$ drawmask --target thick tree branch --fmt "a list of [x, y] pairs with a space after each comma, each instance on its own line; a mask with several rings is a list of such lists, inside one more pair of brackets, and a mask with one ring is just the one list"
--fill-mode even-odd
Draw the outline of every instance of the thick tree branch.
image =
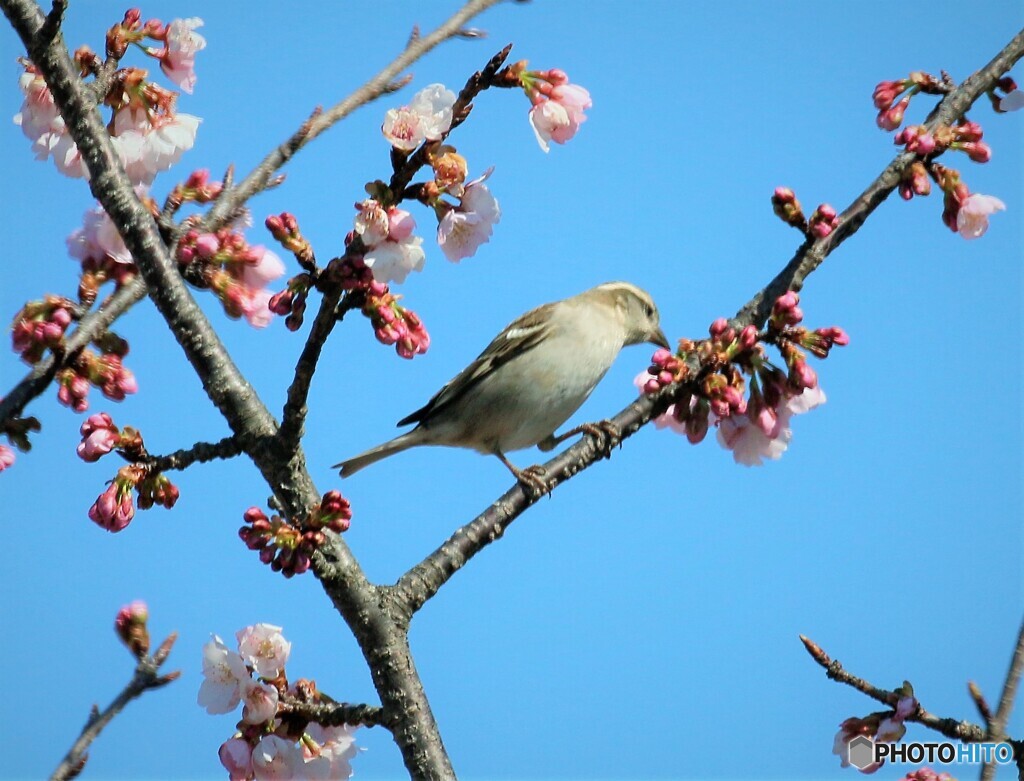
[[307, 703], [286, 701], [279, 706], [278, 713], [297, 717], [326, 726], [359, 725], [370, 727], [384, 724], [384, 713], [382, 708], [365, 704], [333, 703]]
[[[446, 542], [403, 575], [393, 588], [395, 599], [406, 606], [411, 616], [471, 558], [503, 534], [508, 525], [537, 500], [517, 484], [478, 516], [455, 532]], [[788, 289], [800, 290], [805, 280], [830, 254], [855, 233], [867, 218], [898, 186], [902, 171], [918, 157], [906, 152], [899, 154], [840, 216], [838, 227], [827, 237], [804, 243], [783, 270], [738, 311], [732, 323], [738, 330], [750, 323], [760, 327], [767, 319], [773, 302]], [[1024, 34], [1023, 30], [990, 62], [943, 98], [928, 119], [929, 127], [951, 123], [962, 117], [975, 101], [993, 87], [998, 78], [1024, 55]], [[578, 442], [544, 464], [546, 485], [549, 491], [605, 456], [593, 437], [586, 436]], [[683, 385], [668, 387], [656, 396], [641, 397], [611, 419], [626, 439], [666, 409]]]
[[132, 679], [108, 707], [101, 712], [94, 709], [81, 733], [50, 778], [50, 781], [62, 781], [75, 777], [81, 770], [87, 758], [87, 749], [108, 723], [124, 709], [127, 704], [144, 693], [164, 686], [179, 677], [179, 671], [159, 675], [159, 669], [166, 660], [176, 639], [176, 634], [172, 633], [160, 646], [152, 656], [144, 655], [138, 661]]
[[[102, 121], [71, 62], [61, 36], [48, 43], [36, 37], [44, 19], [37, 5], [30, 0], [0, 0], [0, 6], [26, 47], [28, 54], [44, 78], [90, 173], [90, 188], [116, 226], [139, 267], [153, 301], [172, 331], [211, 399], [277, 496], [286, 515], [300, 516], [321, 499], [307, 471], [301, 448], [283, 454], [276, 441], [277, 423], [232, 361], [217, 334], [186, 287], [151, 215], [142, 207], [120, 165]], [[392, 733], [413, 778], [448, 779], [454, 775], [409, 651], [405, 622], [394, 617], [391, 600], [369, 582], [344, 542], [336, 534], [330, 534], [313, 559], [313, 570], [355, 636], [368, 663]], [[267, 183], [272, 171], [323, 128], [315, 118], [295, 142], [273, 153], [255, 173], [216, 205], [208, 218], [207, 225], [228, 214]], [[441, 41], [458, 34], [467, 20], [498, 0], [473, 0], [429, 36], [414, 42], [391, 66], [396, 73]], [[361, 104], [358, 96], [340, 115]]]

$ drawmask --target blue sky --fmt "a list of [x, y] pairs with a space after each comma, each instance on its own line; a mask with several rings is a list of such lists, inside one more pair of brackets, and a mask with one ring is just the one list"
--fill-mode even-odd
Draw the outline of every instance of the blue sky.
[[[467, 779], [853, 778], [829, 752], [838, 722], [875, 709], [868, 699], [826, 680], [796, 639], [806, 633], [858, 675], [892, 689], [908, 678], [929, 711], [976, 720], [965, 684], [974, 679], [995, 702], [1021, 617], [1021, 214], [1021, 114], [998, 117], [981, 104], [974, 113], [995, 153], [987, 166], [955, 159], [972, 190], [998, 195], [1007, 205], [983, 239], [968, 243], [942, 227], [940, 197], [889, 202], [809, 280], [802, 299], [808, 325], [846, 327], [852, 343], [816, 368], [830, 401], [796, 422], [789, 453], [760, 470], [740, 467], [711, 439], [697, 447], [653, 427], [540, 503], [459, 574], [415, 619], [410, 639], [455, 768]], [[413, 210], [428, 247], [427, 268], [400, 288], [433, 335], [429, 353], [408, 363], [374, 341], [368, 324], [350, 316], [332, 336], [312, 392], [305, 451], [319, 489], [342, 488], [356, 512], [347, 540], [373, 580], [391, 582], [509, 487], [509, 475], [496, 460], [460, 450], [415, 449], [341, 483], [328, 466], [394, 435], [394, 422], [416, 409], [520, 312], [611, 279], [628, 279], [653, 293], [670, 338], [703, 336], [713, 318], [732, 314], [790, 258], [800, 238], [772, 215], [768, 198], [776, 185], [790, 185], [809, 211], [822, 200], [844, 208], [890, 160], [895, 147], [874, 125], [873, 86], [920, 68], [962, 80], [1001, 49], [1024, 23], [1019, 3], [831, 4], [537, 3], [500, 5], [475, 22], [490, 38], [448, 43], [415, 66], [413, 88], [356, 113], [289, 163], [285, 185], [251, 203], [258, 225], [267, 214], [292, 210], [322, 259], [339, 253], [365, 182], [388, 175], [388, 149], [378, 130], [385, 110], [433, 81], [457, 88], [505, 42], [536, 68], [561, 67], [593, 94], [594, 108], [576, 140], [543, 155], [526, 123], [527, 101], [517, 92], [486, 93], [452, 140], [476, 174], [494, 165], [490, 185], [504, 212], [492, 241], [471, 259], [450, 265], [432, 242], [432, 214]], [[29, 408], [45, 427], [33, 450], [0, 478], [7, 528], [0, 660], [8, 685], [7, 752], [0, 778], [38, 777], [51, 771], [96, 702], [107, 704], [130, 676], [131, 662], [109, 629], [118, 606], [137, 597], [149, 601], [153, 634], [181, 633], [172, 660], [183, 680], [132, 705], [91, 751], [90, 779], [222, 778], [215, 748], [233, 731], [233, 718], [208, 716], [196, 704], [202, 643], [260, 620], [281, 625], [293, 646], [289, 674], [311, 678], [338, 700], [376, 701], [358, 648], [311, 576], [286, 581], [263, 566], [235, 537], [244, 510], [269, 494], [253, 467], [241, 460], [203, 465], [174, 477], [182, 496], [175, 510], [151, 509], [114, 537], [89, 522], [85, 512], [117, 467], [110, 459], [87, 465], [73, 456], [81, 417], [57, 405], [52, 391]], [[153, 188], [160, 197], [195, 167], [250, 169], [319, 105], [333, 105], [390, 60], [415, 22], [428, 31], [455, 9], [454, 2], [333, 4], [287, 11], [267, 2], [182, 5], [162, 2], [142, 7], [144, 17], [204, 16], [209, 47], [199, 56], [197, 89], [179, 109], [203, 117], [196, 148]], [[0, 311], [9, 319], [27, 299], [77, 288], [63, 240], [92, 205], [86, 187], [33, 160], [17, 126], [0, 124], [8, 255], [0, 282]], [[227, 434], [160, 318], [144, 302], [119, 323], [141, 391], [118, 406], [93, 395], [93, 408], [141, 430], [151, 451], [166, 452]], [[301, 339], [276, 322], [262, 333], [225, 318], [208, 295], [198, 296], [240, 365], [272, 410], [280, 410]], [[626, 350], [576, 421], [611, 416], [634, 397], [631, 380], [651, 356], [642, 346]], [[70, 43], [98, 47], [123, 5], [72, 3], [65, 30]], [[401, 778], [401, 761], [386, 732], [361, 729], [358, 779]], [[8, 115], [19, 110], [15, 35], [0, 33]], [[0, 355], [1, 394], [26, 371], [11, 351]], [[528, 450], [511, 456], [521, 466], [540, 459]], [[886, 766], [875, 778], [897, 779], [901, 770]], [[913, 724], [907, 739], [929, 739]]]

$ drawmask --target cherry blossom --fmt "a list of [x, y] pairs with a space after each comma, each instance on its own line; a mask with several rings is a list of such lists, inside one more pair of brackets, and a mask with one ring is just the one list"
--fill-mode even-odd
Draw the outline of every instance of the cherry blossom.
[[[785, 452], [792, 435], [789, 422], [792, 415], [804, 413], [825, 402], [826, 398], [820, 387], [805, 389], [802, 394], [788, 398], [779, 408], [774, 410], [775, 419], [769, 427], [767, 420], [752, 421], [747, 414], [733, 414], [719, 421], [717, 438], [722, 447], [732, 451], [735, 462], [747, 466], [761, 466], [765, 459], [776, 460]], [[773, 437], [765, 432], [765, 426], [776, 432]]]
[[396, 149], [409, 152], [417, 148], [424, 140], [433, 141], [439, 140], [450, 128], [452, 119], [452, 109], [456, 99], [456, 94], [441, 84], [434, 83], [417, 93], [408, 105], [395, 109], [390, 109], [386, 114], [382, 129], [383, 134]]
[[999, 100], [999, 110], [1006, 112], [1015, 111], [1024, 108], [1024, 90], [1014, 89]]
[[161, 70], [178, 86], [187, 93], [192, 94], [196, 80], [194, 68], [195, 54], [206, 47], [206, 39], [194, 31], [203, 25], [203, 20], [195, 17], [187, 19], [176, 19], [168, 24], [166, 34], [166, 48], [158, 54]]
[[193, 147], [200, 119], [192, 115], [181, 113], [159, 115], [152, 119], [144, 108], [127, 106], [114, 113], [112, 137], [113, 145], [130, 180], [134, 183], [150, 184], [157, 174], [168, 169], [180, 160], [182, 153]]
[[[83, 213], [83, 227], [74, 230], [65, 240], [69, 255], [83, 262], [90, 260], [98, 262], [108, 258], [116, 263], [129, 264], [133, 262], [131, 254], [109, 216], [100, 206]], [[145, 190], [140, 189], [140, 194], [145, 195]]]
[[1000, 199], [993, 196], [974, 193], [961, 202], [956, 218], [956, 229], [964, 239], [970, 240], [980, 237], [987, 231], [989, 224], [989, 216], [998, 211], [1005, 210], [1005, 205]]
[[245, 662], [239, 654], [229, 650], [218, 636], [213, 635], [212, 640], [204, 645], [202, 666], [204, 678], [198, 693], [198, 704], [206, 709], [209, 714], [221, 714], [230, 712], [240, 703], [243, 688], [251, 679]]
[[242, 721], [248, 724], [262, 724], [272, 719], [277, 711], [279, 696], [277, 688], [269, 684], [251, 680], [242, 682], [241, 689], [243, 706]]
[[117, 447], [120, 441], [120, 433], [108, 413], [98, 413], [91, 416], [81, 425], [80, 432], [83, 438], [75, 450], [81, 459], [87, 462], [94, 462]]
[[489, 169], [483, 176], [466, 185], [461, 197], [459, 206], [449, 209], [441, 219], [438, 226], [437, 239], [439, 246], [450, 261], [455, 262], [474, 255], [481, 244], [488, 242], [493, 232], [493, 226], [500, 221], [501, 213], [498, 202], [483, 183], [490, 175], [493, 169]]
[[306, 777], [303, 766], [303, 757], [300, 749], [293, 742], [272, 734], [263, 736], [252, 751], [252, 767], [257, 781], [289, 781]]
[[222, 744], [218, 752], [219, 759], [224, 767], [229, 773], [229, 781], [249, 781], [253, 778], [252, 749], [248, 742], [239, 737], [233, 737]]
[[349, 761], [356, 755], [358, 750], [355, 744], [354, 732], [356, 728], [347, 724], [335, 727], [325, 727], [313, 721], [306, 726], [306, 734], [320, 746], [320, 753], [316, 757], [304, 742], [303, 747], [307, 777], [318, 779], [345, 779], [354, 775]]
[[580, 126], [587, 118], [583, 112], [593, 106], [589, 92], [584, 88], [577, 85], [567, 83], [552, 87], [548, 96], [538, 93], [534, 98], [534, 103], [529, 112], [529, 121], [535, 133], [539, 145], [544, 152], [549, 152], [549, 141], [564, 144], [574, 137]]
[[287, 642], [281, 633], [281, 627], [263, 623], [259, 623], [240, 630], [236, 635], [240, 655], [256, 669], [257, 674], [269, 679], [276, 678], [286, 665], [292, 644]]
[[363, 260], [366, 266], [371, 269], [375, 280], [382, 283], [394, 282], [403, 283], [411, 271], [421, 271], [425, 263], [425, 253], [422, 247], [422, 237], [411, 236], [402, 242], [388, 241], [382, 242], [364, 255]]

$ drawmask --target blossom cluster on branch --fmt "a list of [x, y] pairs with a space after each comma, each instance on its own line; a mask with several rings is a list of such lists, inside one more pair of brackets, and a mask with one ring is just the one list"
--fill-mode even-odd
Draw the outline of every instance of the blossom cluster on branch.
[[281, 635], [281, 627], [260, 623], [236, 632], [237, 651], [231, 650], [216, 634], [203, 648], [203, 680], [198, 695], [198, 704], [212, 714], [227, 714], [242, 704], [243, 709], [235, 734], [221, 745], [219, 756], [232, 781], [279, 779], [345, 779], [352, 775], [350, 760], [358, 753], [353, 739], [356, 725], [325, 726], [296, 716], [285, 706], [288, 701], [314, 704], [330, 700], [319, 692], [314, 681], [301, 678], [290, 684], [285, 669], [292, 645]]

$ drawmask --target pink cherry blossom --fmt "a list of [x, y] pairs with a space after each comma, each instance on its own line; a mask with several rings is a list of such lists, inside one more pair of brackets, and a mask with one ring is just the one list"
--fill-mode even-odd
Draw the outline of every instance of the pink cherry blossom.
[[450, 261], [455, 262], [474, 255], [481, 244], [488, 242], [493, 232], [493, 226], [500, 221], [501, 214], [498, 202], [483, 183], [489, 176], [493, 169], [489, 169], [483, 176], [466, 185], [458, 206], [449, 210], [440, 221], [437, 232], [437, 241], [443, 252]]
[[284, 668], [290, 653], [291, 643], [287, 642], [281, 633], [281, 627], [263, 623], [248, 626], [236, 633], [240, 655], [254, 667], [258, 675], [269, 679], [276, 678]]
[[202, 668], [204, 679], [198, 694], [198, 704], [206, 709], [209, 714], [222, 714], [230, 712], [239, 704], [242, 694], [242, 686], [247, 685], [251, 678], [245, 662], [239, 654], [230, 650], [217, 635], [213, 635], [212, 640], [203, 646]]
[[452, 118], [452, 109], [456, 99], [455, 93], [440, 84], [432, 84], [417, 93], [408, 105], [397, 109], [390, 109], [386, 114], [382, 129], [383, 134], [395, 148], [408, 152], [414, 150], [425, 140], [438, 140], [450, 129]]
[[319, 756], [315, 756], [304, 742], [303, 751], [308, 778], [346, 779], [354, 775], [349, 761], [356, 755], [358, 750], [355, 744], [354, 734], [356, 727], [347, 725], [332, 727], [325, 727], [313, 721], [306, 726], [306, 734], [321, 747]]
[[544, 152], [549, 152], [549, 141], [563, 144], [574, 137], [580, 126], [587, 118], [583, 112], [593, 106], [589, 93], [585, 88], [572, 84], [561, 84], [552, 88], [547, 96], [538, 92], [534, 97], [534, 103], [529, 112], [529, 120], [541, 148]]
[[970, 240], [980, 237], [987, 231], [989, 224], [989, 216], [998, 211], [1005, 210], [1005, 204], [999, 199], [993, 196], [974, 193], [961, 202], [956, 219], [957, 230], [964, 239]]
[[83, 227], [75, 230], [65, 240], [70, 255], [83, 262], [90, 260], [98, 262], [108, 258], [117, 263], [130, 264], [133, 259], [111, 219], [101, 207], [97, 207], [83, 214]]
[[120, 442], [120, 432], [107, 413], [98, 413], [90, 416], [82, 425], [80, 431], [83, 438], [75, 450], [81, 459], [87, 462], [94, 462], [104, 455], [112, 451]]
[[21, 109], [13, 118], [14, 123], [20, 126], [24, 134], [32, 143], [32, 149], [36, 159], [43, 160], [52, 155], [59, 171], [69, 177], [80, 178], [86, 175], [86, 170], [76, 146], [67, 131], [65, 124], [56, 107], [51, 94], [42, 76], [36, 72], [31, 65], [28, 70], [19, 77], [19, 86], [25, 96]]
[[190, 18], [188, 19], [175, 19], [167, 25], [166, 47], [159, 55], [161, 69], [174, 83], [187, 93], [192, 94], [196, 80], [194, 68], [195, 54], [206, 47], [206, 38], [193, 31], [204, 24], [201, 18]]
[[12, 467], [16, 459], [14, 451], [9, 447], [5, 445], [0, 445], [0, 473]]
[[222, 744], [218, 752], [219, 759], [224, 767], [229, 773], [229, 781], [249, 781], [253, 778], [252, 749], [247, 741], [239, 737], [234, 737]]
[[732, 451], [735, 462], [748, 466], [761, 466], [765, 459], [776, 460], [785, 452], [793, 435], [788, 423], [792, 415], [804, 413], [824, 403], [826, 398], [819, 385], [805, 390], [802, 394], [788, 398], [773, 412], [775, 420], [771, 421], [770, 416], [753, 422], [746, 414], [734, 414], [721, 420], [718, 425], [718, 440], [722, 447]]
[[1015, 111], [1024, 108], [1024, 90], [1015, 89], [1000, 99], [999, 106], [1000, 110], [1006, 112]]
[[304, 772], [302, 751], [292, 742], [271, 733], [262, 737], [252, 752], [252, 765], [255, 777], [259, 781], [288, 781], [307, 777]]
[[180, 160], [181, 155], [194, 145], [200, 119], [192, 115], [180, 113], [159, 116], [153, 121], [143, 108], [124, 107], [115, 113], [113, 122], [112, 141], [127, 175], [133, 183], [150, 184], [157, 174], [168, 169]]
[[411, 271], [421, 271], [425, 263], [425, 253], [422, 247], [422, 237], [411, 236], [399, 242], [389, 240], [380, 243], [364, 256], [363, 260], [366, 266], [371, 269], [375, 280], [382, 283], [394, 282], [403, 283]]
[[261, 724], [269, 721], [276, 715], [279, 696], [277, 688], [269, 684], [263, 683], [249, 679], [248, 681], [243, 681], [240, 687], [241, 691], [243, 704], [242, 721], [248, 724]]
[[354, 224], [355, 233], [359, 236], [367, 249], [371, 249], [387, 239], [390, 229], [388, 213], [375, 199], [368, 199], [357, 205], [357, 213]]
[[247, 263], [243, 266], [241, 283], [244, 289], [242, 301], [242, 311], [248, 323], [257, 328], [266, 327], [271, 321], [273, 316], [269, 304], [273, 294], [266, 286], [284, 274], [286, 270], [285, 265], [275, 253], [260, 244], [249, 248], [257, 259], [256, 263]]

